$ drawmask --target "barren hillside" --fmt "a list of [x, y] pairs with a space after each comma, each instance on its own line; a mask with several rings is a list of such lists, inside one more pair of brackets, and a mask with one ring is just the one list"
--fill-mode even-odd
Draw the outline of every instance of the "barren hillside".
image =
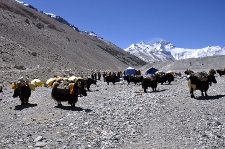
[[36, 10], [25, 6], [13, 0], [2, 0], [0, 3], [0, 32], [1, 30], [0, 39], [0, 54], [1, 70], [5, 72], [10, 72], [10, 74], [3, 72], [2, 76], [8, 76], [2, 80], [12, 80], [12, 77], [18, 77], [22, 74], [30, 78], [34, 78], [38, 76], [44, 79], [57, 73], [61, 75], [71, 73], [76, 73], [83, 71], [91, 72], [91, 70], [114, 70], [112, 71], [122, 70], [129, 66], [137, 67], [146, 64], [143, 61], [132, 55], [131, 55], [115, 45], [109, 42], [99, 38], [85, 34], [76, 29], [76, 30], [65, 24], [59, 22]]
[[[219, 69], [225, 67], [225, 56], [218, 56], [195, 59], [188, 59], [177, 61], [158, 62], [145, 65], [143, 61], [127, 53], [113, 44], [82, 33], [64, 24], [58, 22], [35, 10], [26, 7], [12, 0], [0, 0], [0, 85], [3, 81], [3, 91], [0, 95], [0, 149], [9, 149], [39, 148], [48, 149], [56, 148], [65, 149], [71, 149], [75, 148], [80, 149], [103, 149], [107, 148], [124, 149], [134, 149], [165, 148], [178, 149], [225, 148], [225, 111], [224, 76], [215, 75], [217, 83], [209, 87], [208, 96], [201, 96], [201, 91], [194, 91], [195, 98], [191, 98], [187, 83], [187, 77], [183, 72], [187, 69], [191, 69], [196, 72], [199, 71], [206, 71], [210, 69]], [[22, 76], [29, 78], [38, 78], [45, 81], [51, 76], [56, 75], [70, 75], [77, 74], [83, 71], [91, 72], [93, 70], [122, 70], [130, 66], [132, 66], [144, 72], [147, 68], [154, 67], [163, 71], [171, 70], [182, 73], [182, 77], [176, 77], [172, 83], [158, 84], [157, 89], [154, 93], [151, 88], [147, 88], [147, 93], [144, 93], [141, 85], [129, 84], [123, 80], [119, 82], [107, 84], [103, 79], [98, 80], [96, 85], [91, 85], [90, 91], [87, 92], [87, 96], [79, 97], [75, 107], [71, 107], [67, 102], [62, 102], [63, 106], [58, 106], [51, 96], [52, 87], [37, 87], [32, 93], [29, 99], [29, 104], [21, 105], [19, 98], [12, 98], [13, 92], [8, 83]]]

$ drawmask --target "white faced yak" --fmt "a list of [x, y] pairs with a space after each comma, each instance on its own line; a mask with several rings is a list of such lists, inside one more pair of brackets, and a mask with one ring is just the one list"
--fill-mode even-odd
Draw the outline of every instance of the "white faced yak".
[[57, 101], [58, 105], [58, 106], [62, 106], [61, 102], [66, 102], [66, 101], [73, 107], [74, 107], [78, 100], [78, 95], [88, 96], [85, 88], [85, 84], [83, 79], [77, 79], [76, 82], [68, 80], [58, 80], [54, 82], [52, 86], [52, 90], [51, 95], [53, 99]]
[[149, 87], [151, 87], [153, 91], [154, 92], [155, 92], [157, 87], [157, 83], [158, 83], [155, 75], [153, 75], [143, 78], [142, 85], [142, 89], [143, 87], [145, 94], [147, 91], [145, 90]]
[[191, 96], [191, 98], [195, 98], [194, 94], [192, 93], [196, 90], [200, 90], [201, 92], [201, 94], [203, 97], [205, 92], [205, 96], [209, 96], [207, 94], [208, 87], [209, 89], [209, 84], [210, 82], [217, 83], [217, 82], [214, 75], [209, 75], [205, 72], [201, 72], [193, 74], [188, 78], [188, 85]]

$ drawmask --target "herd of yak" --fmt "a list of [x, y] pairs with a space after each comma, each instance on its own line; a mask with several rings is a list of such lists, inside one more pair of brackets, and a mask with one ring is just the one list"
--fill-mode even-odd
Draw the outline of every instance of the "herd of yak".
[[[44, 83], [40, 83], [44, 86], [51, 86], [52, 90], [51, 93], [52, 99], [58, 102], [58, 106], [62, 106], [62, 102], [67, 102], [74, 108], [78, 100], [78, 96], [87, 96], [87, 90], [91, 90], [90, 89], [91, 84], [96, 84], [97, 80], [90, 78], [86, 78], [71, 76], [73, 77], [67, 78], [59, 77], [55, 76], [54, 78], [51, 78]], [[127, 75], [122, 77], [123, 79], [120, 78], [116, 75], [112, 75], [104, 76], [104, 80], [109, 86], [109, 82], [115, 83], [121, 80], [123, 81], [127, 81], [128, 85], [132, 82], [135, 84], [140, 84], [146, 93], [148, 87], [152, 88], [152, 91], [155, 92], [158, 84], [162, 84], [167, 82], [169, 85], [173, 81], [177, 74], [171, 73], [157, 72], [154, 74], [144, 76], [140, 75]], [[208, 96], [207, 93], [208, 88], [213, 84], [211, 83], [217, 83], [215, 76], [216, 72], [221, 76], [225, 74], [225, 69], [215, 70], [211, 69], [207, 72], [194, 72], [190, 70], [186, 70], [185, 72], [191, 97], [191, 98], [195, 98], [193, 92], [196, 90], [200, 90], [202, 96]], [[28, 104], [31, 94], [31, 90], [34, 90], [38, 86], [36, 81], [32, 83], [26, 79], [22, 78], [17, 81], [12, 83], [11, 88], [14, 89], [13, 97], [19, 97], [22, 105]], [[2, 85], [0, 85], [0, 92], [2, 92]]]

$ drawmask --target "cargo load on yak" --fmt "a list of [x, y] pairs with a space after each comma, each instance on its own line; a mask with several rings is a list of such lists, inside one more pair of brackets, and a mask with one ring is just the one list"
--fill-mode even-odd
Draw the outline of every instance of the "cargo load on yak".
[[53, 84], [54, 83], [56, 87], [58, 92], [66, 94], [72, 94], [74, 93], [73, 88], [74, 88], [74, 84], [80, 79], [84, 79], [83, 78], [74, 76], [70, 76], [72, 77], [66, 78], [59, 77], [51, 78], [50, 79], [46, 81], [46, 84], [50, 85], [51, 87]]
[[159, 76], [165, 75], [166, 73], [162, 71], [156, 71], [155, 74]]
[[34, 90], [33, 91], [35, 90], [35, 85], [33, 84], [28, 80], [22, 77], [19, 79], [17, 79], [19, 80], [12, 83], [11, 84], [10, 88], [13, 89], [14, 89], [22, 84], [26, 84], [25, 83], [29, 86], [30, 90]]
[[73, 94], [74, 92], [73, 87], [74, 89], [74, 84], [76, 83], [72, 83], [74, 82], [67, 80], [65, 80], [61, 79], [63, 80], [58, 80], [56, 81], [57, 87], [57, 91], [61, 93], [68, 94]]
[[78, 100], [78, 95], [83, 96], [87, 96], [87, 95], [86, 91], [84, 87], [85, 87], [84, 79], [79, 77], [71, 76], [73, 77], [71, 77], [67, 79], [60, 79], [53, 82], [52, 87], [52, 91], [51, 93], [52, 99], [56, 100], [58, 104], [58, 106], [62, 106], [61, 102], [66, 101], [68, 101], [68, 105], [69, 104], [74, 107]]
[[173, 75], [175, 74], [175, 72], [171, 70], [170, 70], [165, 73], [169, 73]]
[[50, 78], [46, 81], [46, 85], [51, 86], [52, 86], [55, 81], [62, 80], [68, 80], [68, 78], [64, 78], [60, 76], [56, 76], [52, 78]]
[[44, 87], [44, 82], [39, 79], [34, 79], [31, 81], [31, 85], [32, 84], [36, 87]]
[[80, 79], [84, 79], [81, 77], [72, 76], [68, 78], [69, 81], [73, 81], [75, 83]]
[[208, 74], [205, 72], [199, 72], [192, 74], [197, 77], [200, 81], [206, 81], [208, 78]]

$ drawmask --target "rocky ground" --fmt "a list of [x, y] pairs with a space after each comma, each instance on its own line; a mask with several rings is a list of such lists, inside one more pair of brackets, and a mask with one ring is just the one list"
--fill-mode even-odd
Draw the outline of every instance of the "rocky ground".
[[[21, 106], [18, 98], [12, 98], [13, 91], [10, 87], [10, 83], [21, 77], [25, 77], [31, 80], [37, 78], [45, 81], [54, 75], [78, 75], [82, 70], [90, 73], [94, 70], [109, 71], [122, 71], [129, 66], [137, 67], [144, 64], [135, 57], [126, 53], [116, 46], [108, 42], [91, 37], [79, 32], [72, 32], [70, 28], [57, 22], [46, 16], [17, 3], [12, 0], [0, 1], [0, 25], [1, 36], [0, 37], [0, 84], [4, 84], [3, 93], [0, 93], [0, 149], [7, 149], [42, 148], [48, 149], [99, 148], [124, 148], [128, 149], [169, 148], [225, 148], [224, 140], [225, 136], [225, 113], [223, 100], [225, 99], [224, 86], [225, 76], [222, 77], [216, 76], [218, 83], [211, 86], [208, 92], [209, 97], [200, 97], [200, 91], [195, 91], [196, 99], [190, 98], [189, 92], [187, 86], [187, 80], [184, 78], [176, 78], [174, 82], [170, 85], [159, 85], [156, 93], [151, 91], [150, 87], [147, 93], [143, 93], [142, 86], [131, 84], [128, 87], [126, 82], [121, 82], [114, 85], [108, 85], [102, 81], [98, 81], [96, 86], [92, 85], [87, 97], [80, 97], [76, 108], [71, 108], [67, 103], [63, 103], [63, 107], [57, 107], [55, 102], [51, 98], [51, 87], [36, 88], [32, 93], [30, 100], [30, 104], [26, 106]], [[164, 62], [157, 62], [146, 65], [139, 69], [143, 72], [149, 68], [154, 67], [162, 71], [166, 71], [170, 70], [183, 73], [187, 69], [191, 69], [195, 71], [205, 71], [212, 68], [217, 69], [224, 68], [225, 56], [215, 56], [206, 58], [190, 59], [177, 61], [173, 60]]]
[[225, 95], [224, 91], [225, 85], [225, 77], [216, 76], [218, 83], [211, 86], [208, 92], [209, 97], [201, 97], [200, 91], [195, 92], [196, 99], [191, 98], [187, 86], [187, 80], [184, 78], [176, 78], [174, 82], [170, 85], [158, 85], [157, 92], [152, 92], [151, 88], [148, 88], [148, 93], [144, 93], [141, 86], [132, 84], [127, 85], [127, 82], [119, 82], [114, 85], [110, 84], [108, 85], [101, 80], [97, 82], [97, 85], [92, 85], [87, 97], [80, 97], [76, 108], [71, 108], [67, 103], [63, 103], [63, 107], [57, 107], [55, 102], [50, 98], [51, 87], [37, 87], [30, 97], [30, 104], [26, 106], [21, 106], [18, 98], [12, 98], [13, 91], [7, 86], [4, 87], [0, 102], [1, 113], [0, 118], [0, 148], [20, 149], [27, 148], [56, 148], [60, 149], [83, 148], [122, 148], [131, 149], [135, 148], [139, 149], [158, 148], [225, 148], [225, 112], [224, 105]]

